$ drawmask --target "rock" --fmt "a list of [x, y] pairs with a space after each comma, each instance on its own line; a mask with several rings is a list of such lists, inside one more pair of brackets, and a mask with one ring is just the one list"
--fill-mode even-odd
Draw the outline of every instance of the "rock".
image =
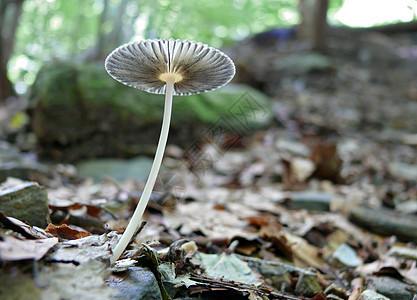
[[0, 141], [0, 182], [5, 181], [9, 177], [13, 177], [18, 178], [24, 180], [33, 180], [48, 177], [48, 167], [44, 165], [37, 162], [28, 155], [22, 153], [15, 147], [4, 141]]
[[385, 210], [378, 210], [362, 207], [352, 207], [350, 211], [350, 217], [351, 221], [373, 232], [386, 236], [394, 235], [401, 240], [408, 241], [417, 242], [417, 217], [411, 215], [407, 215]]
[[297, 74], [297, 75], [309, 73], [309, 72], [326, 71], [332, 70], [334, 64], [332, 58], [327, 56], [315, 53], [303, 53], [299, 54], [295, 54], [286, 58], [285, 60], [281, 59], [274, 62], [275, 70], [283, 72], [288, 72], [291, 74]]
[[408, 201], [407, 201], [397, 204], [396, 205], [395, 209], [401, 213], [408, 214], [416, 214], [417, 212], [417, 199], [413, 199]]
[[162, 299], [157, 280], [152, 272], [148, 268], [138, 267], [129, 267], [127, 273], [128, 273], [127, 277], [122, 280], [118, 281], [113, 281], [109, 282], [109, 286], [115, 289], [119, 290], [119, 295], [113, 298], [116, 299], [122, 299], [126, 300], [135, 299]]
[[299, 295], [307, 296], [308, 297], [312, 297], [323, 290], [317, 278], [317, 275], [302, 275], [298, 281], [297, 282], [295, 289], [295, 293]]
[[404, 134], [401, 138], [401, 142], [407, 145], [412, 145], [417, 146], [417, 134], [409, 133], [408, 134]]
[[278, 139], [275, 146], [280, 152], [285, 152], [293, 155], [297, 155], [302, 157], [306, 157], [310, 156], [311, 152], [311, 150], [304, 144], [300, 142], [295, 140], [283, 139]]
[[388, 255], [393, 256], [399, 257], [403, 258], [417, 261], [417, 249], [410, 248], [406, 247], [394, 246], [388, 251]]
[[338, 248], [332, 255], [329, 260], [330, 263], [334, 266], [338, 268], [353, 267], [351, 268], [357, 267], [362, 264], [362, 263], [361, 259], [357, 256], [356, 252], [349, 246], [347, 244], [343, 244], [338, 247]]
[[416, 181], [417, 179], [417, 165], [413, 165], [400, 162], [391, 162], [389, 165], [389, 170], [392, 175], [399, 178], [411, 181]]
[[364, 300], [390, 300], [390, 299], [372, 290], [366, 290], [361, 293], [361, 299]]
[[[299, 295], [307, 296], [311, 297], [316, 294], [322, 291], [322, 289], [316, 272], [311, 269], [307, 269], [296, 267], [292, 265], [275, 261], [270, 261], [257, 258], [245, 257], [250, 267], [260, 273], [266, 281], [278, 290], [285, 291], [291, 291], [295, 288], [295, 292]], [[298, 277], [296, 286], [294, 287], [293, 284], [296, 277]]]
[[368, 278], [366, 282], [368, 287], [385, 296], [390, 299], [401, 300], [412, 300], [414, 294], [412, 291], [412, 287], [405, 283], [399, 280], [392, 278], [383, 276], [379, 277], [373, 276]]
[[318, 211], [329, 211], [330, 207], [331, 200], [333, 199], [333, 195], [331, 194], [319, 192], [294, 192], [290, 194], [289, 201], [285, 202], [290, 209], [297, 208]]
[[149, 174], [153, 160], [146, 157], [141, 156], [136, 158], [126, 159], [105, 158], [83, 161], [76, 164], [76, 167], [80, 176], [90, 177], [96, 180], [103, 180], [105, 176], [118, 181], [122, 181], [133, 178], [137, 180], [145, 181]]
[[8, 216], [13, 217], [34, 226], [46, 228], [50, 221], [47, 193], [43, 187], [39, 186], [39, 184], [34, 182], [26, 182], [10, 188], [3, 189], [0, 193], [0, 211], [2, 211]]
[[287, 288], [291, 287], [292, 282], [291, 279], [291, 270], [286, 269], [280, 266], [268, 265], [260, 265], [258, 270], [262, 275], [264, 278], [268, 280], [269, 284], [278, 289], [283, 290], [287, 290]]
[[[31, 126], [37, 137], [41, 156], [64, 161], [73, 161], [89, 157], [107, 157], [112, 156], [129, 157], [144, 153], [152, 153], [156, 147], [162, 120], [164, 101], [163, 95], [151, 94], [125, 86], [112, 79], [105, 71], [102, 64], [90, 64], [76, 65], [66, 62], [48, 64], [41, 69], [33, 86], [30, 98]], [[174, 97], [173, 112], [169, 142], [185, 147], [190, 145], [201, 137], [202, 132], [220, 120], [226, 122], [234, 134], [248, 134], [254, 130], [268, 126], [273, 118], [269, 98], [260, 92], [247, 86], [229, 85], [217, 91], [184, 97]]]

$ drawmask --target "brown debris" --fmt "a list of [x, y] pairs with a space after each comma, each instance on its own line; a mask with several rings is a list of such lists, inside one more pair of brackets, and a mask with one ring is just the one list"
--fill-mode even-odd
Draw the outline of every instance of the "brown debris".
[[50, 234], [51, 234], [56, 237], [57, 237], [61, 240], [73, 240], [83, 238], [91, 235], [92, 234], [82, 228], [78, 228], [74, 226], [69, 226], [65, 224], [63, 224], [58, 226], [52, 225], [54, 224], [49, 224], [45, 231]]

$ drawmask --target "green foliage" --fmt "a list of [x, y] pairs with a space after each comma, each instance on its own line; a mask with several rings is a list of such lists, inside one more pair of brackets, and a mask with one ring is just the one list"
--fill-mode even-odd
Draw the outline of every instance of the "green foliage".
[[94, 0], [55, 0], [51, 1], [37, 0], [26, 0], [23, 5], [23, 12], [20, 19], [16, 37], [15, 54], [11, 59], [9, 63], [9, 71], [8, 75], [11, 81], [18, 84], [16, 88], [18, 92], [25, 92], [25, 86], [32, 85], [35, 79], [35, 75], [43, 62], [53, 60], [72, 57], [93, 46], [97, 35], [98, 20], [101, 10], [97, 3], [100, 1]]
[[[25, 0], [23, 7], [23, 11], [18, 28], [14, 55], [9, 63], [8, 77], [14, 82], [18, 93], [25, 93], [26, 87], [33, 84], [36, 74], [43, 62], [54, 60], [66, 60], [81, 61], [93, 57], [103, 59], [103, 55], [90, 55], [100, 51], [106, 54], [121, 43], [146, 38], [176, 38], [200, 41], [218, 48], [231, 46], [235, 41], [240, 40], [251, 34], [263, 31], [273, 27], [282, 27], [296, 25], [299, 20], [297, 8], [298, 0], [214, 0], [206, 1], [184, 0], [180, 1], [168, 0]], [[332, 8], [340, 6], [343, 0], [331, 0]], [[106, 45], [99, 42], [107, 38]]]
[[18, 30], [16, 51], [26, 55], [31, 58], [49, 59], [72, 56], [93, 46], [97, 34], [98, 20], [101, 10], [97, 0], [56, 0], [52, 1], [36, 0], [30, 0], [24, 2], [23, 12]]
[[207, 43], [216, 47], [220, 47], [224, 45], [229, 45], [234, 41], [242, 39], [252, 33], [256, 33], [272, 27], [295, 25], [298, 21], [298, 14], [296, 8], [298, 0], [240, 0], [226, 1], [222, 0], [202, 1], [185, 0], [181, 1], [159, 0], [155, 1], [153, 0], [146, 3], [143, 7], [149, 16], [148, 31], [144, 33], [149, 37], [159, 36], [165, 38], [172, 37], [176, 38], [197, 40]]

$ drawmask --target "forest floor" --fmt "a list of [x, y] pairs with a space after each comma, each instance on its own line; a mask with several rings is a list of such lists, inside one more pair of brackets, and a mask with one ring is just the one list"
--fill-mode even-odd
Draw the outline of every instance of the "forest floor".
[[[73, 166], [57, 164], [49, 168], [50, 177], [41, 173], [30, 178], [46, 187], [53, 224], [46, 231], [19, 223], [14, 219], [1, 216], [0, 256], [2, 269], [0, 295], [6, 299], [106, 299], [120, 290], [125, 299], [167, 299], [171, 298], [241, 299], [417, 299], [417, 51], [415, 33], [388, 35], [376, 31], [358, 34], [334, 33], [329, 37], [329, 52], [325, 55], [305, 54], [302, 43], [290, 40], [271, 43], [270, 36], [245, 41], [231, 54], [241, 72], [237, 79], [262, 89], [272, 97], [275, 121], [270, 128], [242, 137], [223, 132], [221, 127], [213, 127], [203, 133], [197, 147], [184, 150], [174, 145], [168, 146], [154, 194], [146, 214], [147, 222], [119, 263], [110, 268], [108, 262], [111, 247], [117, 238], [113, 231], [122, 232], [139, 198], [144, 182], [133, 180], [117, 182], [109, 177], [99, 182], [89, 178], [80, 178]], [[18, 179], [10, 178], [0, 187], [11, 188], [23, 183]]]

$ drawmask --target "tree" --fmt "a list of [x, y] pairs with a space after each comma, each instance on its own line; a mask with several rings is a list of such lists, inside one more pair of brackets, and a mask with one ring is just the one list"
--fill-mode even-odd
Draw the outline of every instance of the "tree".
[[[109, 53], [111, 51], [121, 44], [129, 40], [130, 37], [133, 33], [132, 29], [139, 15], [139, 10], [136, 4], [127, 0], [122, 0], [117, 3], [112, 3], [108, 0], [102, 0], [103, 9], [98, 19], [98, 25], [96, 42], [93, 48], [88, 50], [84, 57], [88, 60], [103, 60]], [[112, 24], [112, 28], [110, 32], [106, 32], [105, 27], [106, 22]], [[130, 3], [130, 10], [134, 6], [135, 13], [131, 12], [129, 16], [127, 14], [127, 8]]]
[[7, 76], [7, 64], [13, 52], [14, 45], [16, 32], [19, 22], [19, 18], [22, 12], [22, 7], [24, 0], [0, 0], [0, 102], [5, 102], [8, 97], [14, 95], [14, 92], [12, 84]]
[[299, 33], [300, 37], [307, 39], [309, 41], [311, 50], [319, 52], [324, 52], [326, 49], [326, 32], [328, 24], [327, 23], [327, 12], [329, 4], [329, 0], [299, 0], [299, 9], [301, 16], [302, 20], [299, 29]]

